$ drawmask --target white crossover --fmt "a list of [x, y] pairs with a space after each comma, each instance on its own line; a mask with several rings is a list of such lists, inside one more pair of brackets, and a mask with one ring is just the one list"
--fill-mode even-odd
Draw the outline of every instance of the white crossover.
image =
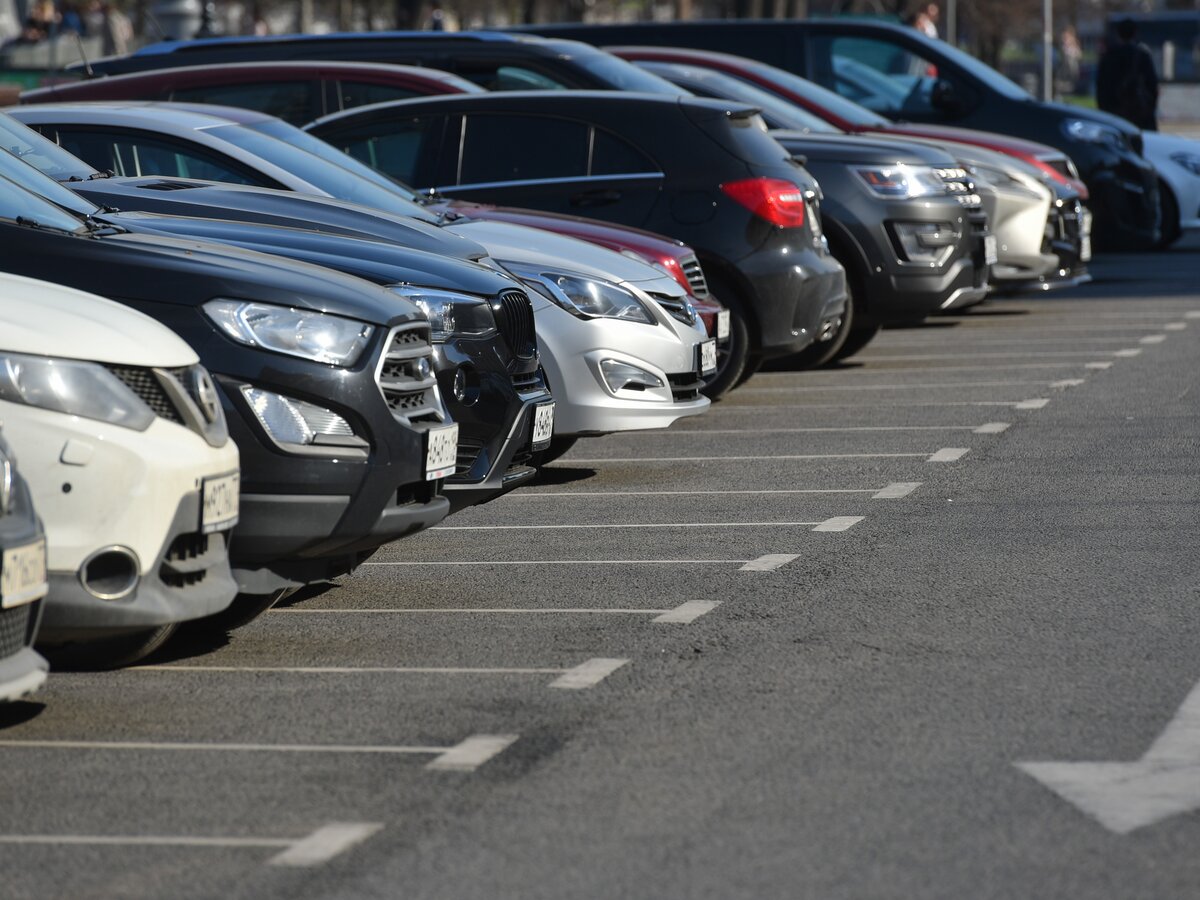
[[1185, 232], [1200, 229], [1200, 141], [1175, 135], [1146, 131], [1142, 133], [1145, 157], [1156, 167], [1159, 175], [1162, 214], [1163, 246], [1178, 240]]

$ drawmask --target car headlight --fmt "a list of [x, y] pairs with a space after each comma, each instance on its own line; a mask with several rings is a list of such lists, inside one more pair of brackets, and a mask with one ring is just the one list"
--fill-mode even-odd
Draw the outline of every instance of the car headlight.
[[1193, 174], [1200, 176], [1200, 154], [1188, 152], [1180, 152], [1171, 154], [1170, 159], [1177, 164]]
[[633, 292], [614, 283], [571, 273], [505, 264], [530, 288], [580, 318], [600, 317], [617, 319], [651, 325], [657, 324], [657, 320]]
[[1123, 142], [1122, 133], [1116, 128], [1105, 124], [1084, 119], [1069, 119], [1062, 123], [1062, 130], [1065, 136], [1071, 139], [1086, 143], [1104, 144], [1115, 147], [1120, 147]]
[[0, 399], [67, 414], [79, 416], [141, 431], [147, 429], [156, 418], [155, 412], [114, 374], [100, 364], [75, 360], [5, 353], [0, 355]]
[[415, 303], [425, 314], [429, 320], [431, 328], [431, 341], [444, 342], [453, 336], [482, 336], [496, 331], [496, 321], [489, 301], [453, 292], [396, 285], [392, 290]]
[[310, 310], [297, 309], [255, 302], [218, 299], [204, 303], [203, 310], [208, 317], [226, 335], [239, 343], [309, 360], [341, 367], [353, 366], [369, 342], [375, 326], [355, 320]]
[[924, 196], [949, 194], [951, 190], [940, 173], [948, 170], [938, 170], [928, 166], [901, 165], [855, 169], [856, 176], [876, 195], [890, 199], [909, 199]]

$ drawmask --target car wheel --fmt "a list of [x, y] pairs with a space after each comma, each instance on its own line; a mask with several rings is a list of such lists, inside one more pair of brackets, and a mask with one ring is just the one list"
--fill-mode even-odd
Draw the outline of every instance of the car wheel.
[[753, 374], [753, 369], [747, 374], [752, 358], [750, 351], [751, 336], [742, 305], [727, 284], [714, 285], [714, 294], [720, 298], [730, 312], [730, 335], [724, 346], [717, 345], [717, 370], [705, 380], [705, 387], [701, 390], [710, 400], [717, 401]]
[[862, 350], [881, 331], [881, 326], [877, 324], [861, 325], [857, 328], [853, 328], [847, 336], [834, 360], [839, 361], [850, 357]]
[[115, 669], [130, 665], [146, 657], [158, 649], [174, 634], [178, 627], [175, 622], [159, 627], [92, 641], [40, 648], [55, 670], [93, 671]]
[[268, 610], [278, 602], [295, 592], [296, 588], [285, 588], [262, 594], [239, 593], [225, 610], [212, 615], [182, 623], [181, 628], [182, 635], [189, 639], [218, 637], [243, 626], [249, 623]]
[[1182, 232], [1180, 226], [1180, 215], [1178, 203], [1173, 193], [1167, 185], [1160, 180], [1159, 185], [1161, 212], [1161, 238], [1157, 249], [1165, 249], [1180, 239]]
[[847, 278], [846, 284], [847, 294], [847, 304], [841, 320], [834, 334], [827, 340], [813, 343], [808, 348], [789, 358], [789, 369], [812, 369], [827, 365], [840, 358], [839, 353], [854, 329], [858, 303], [856, 299], [857, 292], [851, 288], [851, 279]]
[[531, 455], [531, 465], [538, 467], [554, 461], [566, 454], [579, 440], [578, 436], [566, 436], [562, 437], [553, 437], [548, 447]]

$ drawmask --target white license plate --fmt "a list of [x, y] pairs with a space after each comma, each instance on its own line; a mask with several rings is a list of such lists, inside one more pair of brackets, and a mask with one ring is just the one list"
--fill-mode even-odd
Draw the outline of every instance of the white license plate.
[[459, 425], [453, 424], [431, 429], [427, 433], [427, 446], [426, 450], [425, 477], [426, 481], [444, 478], [454, 473], [457, 459], [457, 449]]
[[700, 344], [700, 369], [701, 375], [708, 375], [716, 371], [717, 367], [717, 352], [715, 340], [707, 340]]
[[1090, 235], [1081, 236], [1080, 251], [1080, 260], [1083, 262], [1089, 262], [1092, 256], [1092, 248]]
[[536, 450], [541, 449], [548, 445], [552, 437], [555, 403], [546, 403], [536, 406], [534, 417], [532, 440], [532, 447]]
[[208, 533], [228, 529], [237, 523], [239, 514], [240, 472], [235, 472], [224, 476], [204, 479], [202, 489], [201, 532]]
[[984, 252], [985, 264], [990, 266], [995, 264], [998, 259], [998, 243], [995, 235], [991, 234], [984, 236]]
[[32, 602], [45, 595], [48, 590], [46, 566], [46, 546], [44, 538], [30, 544], [4, 549], [0, 566], [0, 608], [8, 609]]
[[716, 323], [716, 332], [715, 336], [718, 341], [722, 341], [726, 339], [730, 336], [730, 310], [723, 309], [717, 312]]

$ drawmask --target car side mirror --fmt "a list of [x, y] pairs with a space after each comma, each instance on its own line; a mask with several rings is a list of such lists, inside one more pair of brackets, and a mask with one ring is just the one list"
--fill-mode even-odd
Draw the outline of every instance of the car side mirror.
[[960, 114], [963, 110], [963, 102], [952, 82], [944, 79], [938, 79], [933, 86], [930, 97], [930, 102], [933, 108], [942, 112], [952, 115]]

